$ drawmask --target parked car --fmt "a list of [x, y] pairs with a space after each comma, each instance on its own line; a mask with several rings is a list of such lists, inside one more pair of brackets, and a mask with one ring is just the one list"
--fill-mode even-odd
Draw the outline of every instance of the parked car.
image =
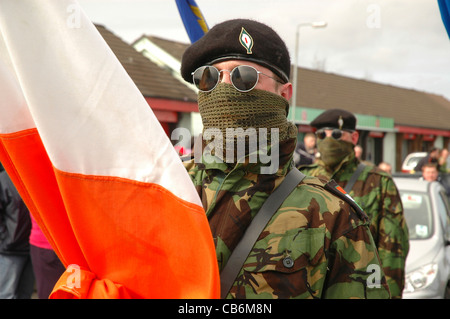
[[407, 155], [404, 161], [403, 160], [401, 171], [404, 173], [413, 173], [416, 166], [421, 159], [427, 156], [427, 152], [415, 152]]
[[418, 179], [394, 177], [394, 181], [400, 193], [404, 210], [405, 218], [409, 229], [410, 249], [406, 261], [406, 276], [405, 287], [403, 291], [403, 298], [410, 299], [450, 298], [450, 206], [444, 189], [440, 183], [423, 181]]

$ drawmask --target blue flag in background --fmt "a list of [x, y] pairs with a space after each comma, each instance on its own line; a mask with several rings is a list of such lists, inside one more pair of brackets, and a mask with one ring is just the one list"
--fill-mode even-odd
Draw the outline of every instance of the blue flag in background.
[[194, 0], [175, 0], [181, 17], [191, 42], [192, 44], [199, 39], [208, 31], [208, 27], [206, 21], [203, 16], [199, 8]]
[[442, 20], [449, 36], [450, 38], [450, 0], [438, 0], [438, 4], [440, 9]]

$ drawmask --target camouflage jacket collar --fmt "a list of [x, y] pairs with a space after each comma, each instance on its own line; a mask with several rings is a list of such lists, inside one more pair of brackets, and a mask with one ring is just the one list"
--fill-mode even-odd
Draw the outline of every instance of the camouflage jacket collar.
[[282, 142], [278, 146], [278, 157], [275, 153], [272, 157], [272, 150], [269, 145], [267, 152], [258, 150], [245, 156], [236, 163], [228, 163], [221, 160], [220, 158], [209, 153], [202, 154], [201, 161], [202, 165], [198, 165], [200, 170], [206, 170], [215, 169], [223, 171], [225, 173], [240, 169], [245, 171], [258, 174], [264, 172], [263, 168], [265, 167], [267, 171], [270, 165], [278, 164], [271, 173], [280, 176], [285, 176], [290, 168], [293, 164], [293, 154], [296, 144], [296, 137]]

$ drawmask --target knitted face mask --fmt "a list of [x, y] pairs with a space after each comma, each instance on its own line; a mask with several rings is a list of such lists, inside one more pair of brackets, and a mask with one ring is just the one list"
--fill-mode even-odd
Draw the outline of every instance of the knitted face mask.
[[[250, 151], [258, 149], [251, 141], [259, 141], [260, 134], [267, 132], [267, 145], [283, 141], [296, 136], [296, 126], [286, 120], [286, 110], [288, 106], [288, 101], [277, 94], [262, 90], [255, 89], [249, 92], [242, 93], [236, 90], [232, 85], [225, 83], [219, 83], [215, 89], [210, 92], [199, 92], [198, 99], [199, 109], [202, 119], [204, 127], [203, 132], [203, 137], [206, 141], [210, 141], [214, 139], [216, 143], [222, 144], [224, 150], [235, 149], [239, 143], [245, 143], [246, 155]], [[277, 129], [278, 131], [277, 141], [272, 141], [271, 129]]]
[[331, 137], [327, 137], [322, 140], [318, 140], [317, 144], [320, 155], [321, 160], [324, 162], [327, 167], [333, 168], [337, 166], [342, 160], [352, 152], [354, 147], [353, 143], [346, 141], [341, 140], [337, 140]]

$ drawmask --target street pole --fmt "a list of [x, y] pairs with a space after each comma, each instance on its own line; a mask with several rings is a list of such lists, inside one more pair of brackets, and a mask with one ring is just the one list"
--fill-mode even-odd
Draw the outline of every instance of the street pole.
[[295, 41], [295, 57], [294, 61], [293, 80], [293, 84], [292, 107], [292, 119], [295, 125], [296, 120], [295, 116], [297, 115], [295, 113], [297, 101], [298, 72], [298, 58], [300, 27], [307, 26], [314, 28], [323, 28], [327, 26], [327, 22], [323, 21], [318, 21], [320, 22], [301, 23], [296, 26]]

